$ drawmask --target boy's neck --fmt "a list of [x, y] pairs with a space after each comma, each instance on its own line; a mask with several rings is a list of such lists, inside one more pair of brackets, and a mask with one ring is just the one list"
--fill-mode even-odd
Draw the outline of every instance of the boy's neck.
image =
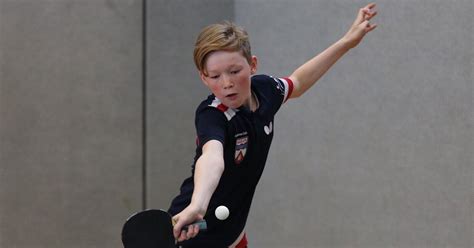
[[257, 97], [254, 92], [255, 91], [251, 91], [251, 95], [249, 99], [249, 102], [246, 107], [248, 107], [251, 112], [255, 112], [258, 108], [259, 106], [259, 102]]
[[253, 100], [254, 102], [255, 107], [254, 110], [251, 111], [256, 111], [259, 107], [259, 101], [257, 95], [253, 92], [255, 91], [251, 91]]

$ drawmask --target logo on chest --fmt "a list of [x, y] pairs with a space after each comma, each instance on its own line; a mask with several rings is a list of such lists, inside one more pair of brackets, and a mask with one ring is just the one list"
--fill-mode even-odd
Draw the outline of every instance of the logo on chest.
[[235, 155], [234, 160], [236, 165], [240, 164], [244, 159], [247, 150], [248, 144], [248, 136], [247, 132], [243, 132], [235, 135], [236, 140], [235, 151]]
[[270, 135], [271, 132], [272, 134], [273, 128], [272, 122], [270, 122], [267, 127], [265, 124], [264, 128], [264, 132], [268, 135]]

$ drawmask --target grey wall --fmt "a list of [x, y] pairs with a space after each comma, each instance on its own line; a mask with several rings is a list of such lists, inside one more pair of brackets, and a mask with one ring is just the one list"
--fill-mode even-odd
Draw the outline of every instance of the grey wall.
[[141, 1], [102, 1], [98, 0], [56, 1], [36, 0], [24, 1], [0, 0], [0, 49], [1, 53], [0, 104], [0, 247], [36, 248], [41, 247], [120, 247], [120, 230], [124, 219], [134, 210], [141, 208], [141, 44]]
[[[119, 233], [124, 217], [142, 207], [142, 150], [146, 149], [147, 208], [167, 208], [183, 179], [189, 176], [195, 141], [193, 118], [195, 107], [209, 92], [200, 82], [192, 61], [192, 45], [199, 30], [207, 24], [226, 19], [234, 20], [249, 31], [254, 52], [260, 59], [260, 72], [281, 76], [289, 75], [296, 67], [324, 49], [346, 32], [363, 1], [258, 0], [146, 1], [146, 75], [142, 74], [142, 0], [35, 0], [0, 0], [0, 247], [120, 247]], [[351, 51], [302, 98], [290, 101], [281, 110], [276, 119], [276, 132], [267, 167], [257, 192], [247, 227], [250, 247], [463, 247], [473, 247], [473, 126], [473, 42], [472, 18], [473, 4], [470, 0], [444, 1], [384, 1], [377, 1], [380, 14], [373, 21], [380, 25], [360, 46]], [[142, 147], [142, 101], [146, 101], [146, 147]], [[146, 95], [142, 95], [142, 75], [146, 78]]]

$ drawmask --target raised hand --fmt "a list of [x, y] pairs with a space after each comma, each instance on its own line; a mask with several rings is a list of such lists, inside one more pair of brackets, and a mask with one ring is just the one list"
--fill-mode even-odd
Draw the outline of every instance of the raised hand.
[[347, 33], [345, 34], [343, 38], [347, 43], [350, 48], [357, 46], [365, 35], [376, 28], [378, 26], [369, 22], [373, 17], [377, 15], [377, 11], [375, 10], [376, 4], [372, 3], [360, 9], [356, 18], [354, 22]]

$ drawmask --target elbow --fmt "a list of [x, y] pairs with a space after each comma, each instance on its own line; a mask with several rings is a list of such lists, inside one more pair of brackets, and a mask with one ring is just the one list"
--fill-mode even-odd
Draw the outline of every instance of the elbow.
[[196, 165], [196, 170], [202, 171], [206, 171], [210, 172], [210, 175], [214, 175], [215, 177], [219, 177], [221, 176], [223, 172], [225, 167], [224, 164], [224, 158], [217, 155], [211, 154], [204, 154], [197, 160]]
[[221, 174], [223, 173], [225, 168], [225, 164], [223, 156], [214, 155], [210, 160], [210, 163], [208, 164], [212, 164], [214, 169], [215, 173], [219, 175], [223, 175]]
[[302, 92], [296, 89], [294, 89], [289, 98], [294, 99], [298, 98], [302, 96], [304, 92]]

